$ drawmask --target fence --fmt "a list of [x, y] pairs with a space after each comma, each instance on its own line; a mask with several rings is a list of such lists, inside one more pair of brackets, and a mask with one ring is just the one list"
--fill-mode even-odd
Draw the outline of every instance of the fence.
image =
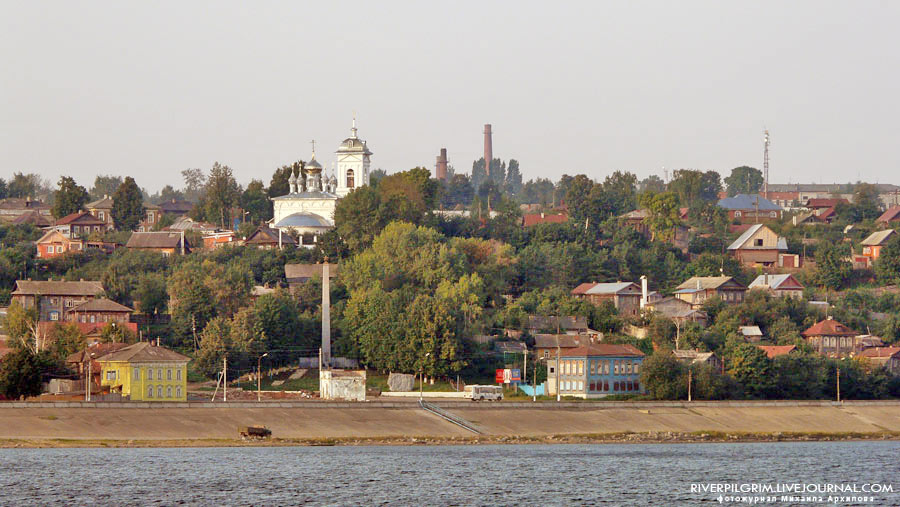
[[[359, 367], [358, 360], [349, 358], [339, 357], [331, 357], [331, 366], [335, 368], [344, 369], [354, 369]], [[301, 357], [299, 360], [299, 368], [319, 368], [319, 357]]]

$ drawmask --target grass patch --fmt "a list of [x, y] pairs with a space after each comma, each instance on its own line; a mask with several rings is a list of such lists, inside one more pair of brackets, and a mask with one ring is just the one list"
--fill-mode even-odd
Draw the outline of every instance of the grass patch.
[[58, 417], [54, 415], [49, 415], [45, 416], [41, 416], [40, 419], [51, 421], [59, 420], [58, 419]]

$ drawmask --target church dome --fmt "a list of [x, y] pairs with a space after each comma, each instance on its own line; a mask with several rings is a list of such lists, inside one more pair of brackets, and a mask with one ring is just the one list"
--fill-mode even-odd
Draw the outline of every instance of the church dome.
[[322, 168], [321, 164], [317, 161], [316, 160], [314, 154], [310, 161], [309, 161], [305, 163], [304, 168], [308, 170], [311, 169], [322, 169]]
[[331, 224], [324, 218], [316, 214], [307, 212], [299, 212], [286, 216], [275, 224], [275, 227], [282, 228], [290, 227], [303, 228], [332, 228]]
[[370, 155], [372, 154], [367, 147], [365, 142], [355, 137], [351, 137], [344, 140], [336, 152], [341, 153], [345, 153], [349, 152], [356, 153], [364, 153]]

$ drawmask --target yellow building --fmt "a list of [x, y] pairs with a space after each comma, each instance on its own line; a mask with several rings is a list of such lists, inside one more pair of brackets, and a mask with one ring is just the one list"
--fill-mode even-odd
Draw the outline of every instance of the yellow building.
[[118, 392], [132, 401], [186, 401], [187, 365], [190, 358], [174, 351], [145, 342], [140, 342], [101, 357], [97, 361], [101, 366], [101, 385], [109, 387], [111, 392]]

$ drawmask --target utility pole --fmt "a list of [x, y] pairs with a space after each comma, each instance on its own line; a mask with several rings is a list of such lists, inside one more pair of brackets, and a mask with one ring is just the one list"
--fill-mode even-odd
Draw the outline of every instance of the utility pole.
[[259, 356], [258, 361], [257, 379], [258, 387], [257, 393], [258, 395], [258, 401], [261, 401], [261, 360], [262, 358], [267, 356], [269, 354], [267, 353], [262, 354], [264, 355]]
[[195, 352], [197, 352], [199, 348], [199, 344], [196, 332], [196, 323], [195, 314], [191, 313], [192, 323], [192, 332], [195, 349]]
[[769, 170], [769, 146], [770, 142], [767, 128], [764, 132], [764, 197], [768, 200], [768, 192]]
[[689, 367], [688, 376], [688, 402], [692, 402], [692, 371]]
[[561, 369], [560, 360], [561, 350], [559, 338], [560, 328], [560, 317], [558, 316], [556, 317], [557, 323], [557, 332], [556, 336], [557, 346], [556, 371], [556, 379], [557, 401], [560, 402], [561, 400], [561, 384], [560, 379]]
[[227, 353], [223, 358], [223, 402], [227, 402]]
[[837, 368], [836, 387], [837, 398], [837, 402], [841, 403], [840, 386], [840, 368]]

